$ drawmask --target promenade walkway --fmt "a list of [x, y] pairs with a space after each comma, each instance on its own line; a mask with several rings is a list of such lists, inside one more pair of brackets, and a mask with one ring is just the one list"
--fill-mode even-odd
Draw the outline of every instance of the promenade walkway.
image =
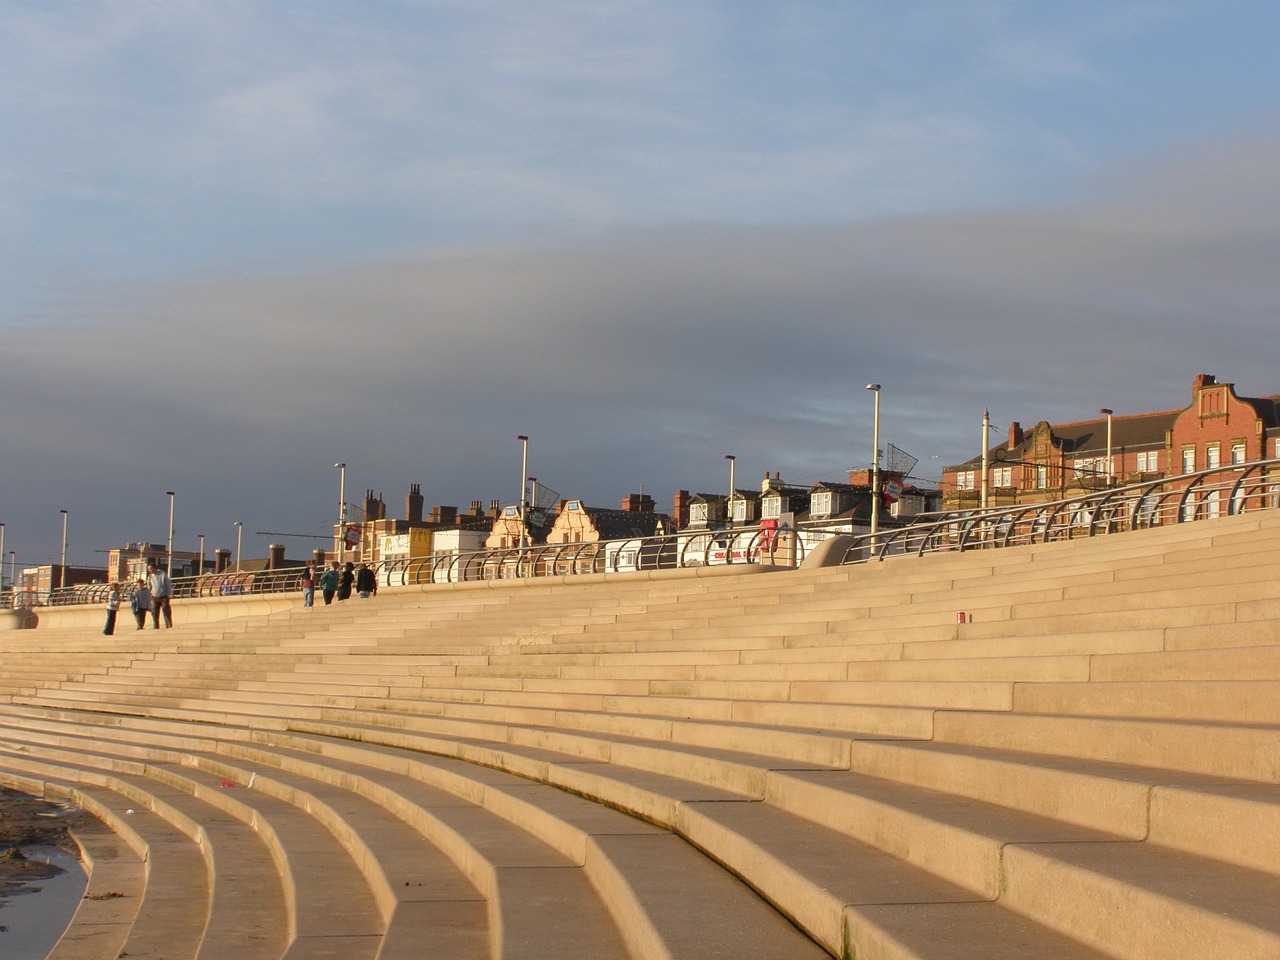
[[746, 568], [445, 586], [204, 624], [182, 616], [172, 631], [40, 629], [0, 635], [0, 783], [87, 808], [104, 827], [78, 836], [90, 867], [89, 894], [51, 957], [57, 960], [524, 958], [737, 958], [899, 960], [1280, 958], [1280, 510], [1096, 539], [833, 568]]

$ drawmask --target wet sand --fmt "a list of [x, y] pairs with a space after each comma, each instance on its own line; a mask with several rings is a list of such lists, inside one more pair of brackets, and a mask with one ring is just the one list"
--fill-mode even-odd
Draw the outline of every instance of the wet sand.
[[9, 960], [44, 957], [64, 930], [84, 892], [86, 879], [79, 869], [79, 850], [69, 831], [85, 814], [8, 789], [0, 789], [0, 955]]

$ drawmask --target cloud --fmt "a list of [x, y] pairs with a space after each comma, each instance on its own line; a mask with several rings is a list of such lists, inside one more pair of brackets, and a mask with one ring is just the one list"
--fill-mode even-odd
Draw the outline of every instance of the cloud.
[[323, 530], [332, 496], [329, 463], [346, 459], [352, 484], [388, 492], [394, 514], [400, 487], [420, 481], [431, 503], [511, 498], [518, 432], [531, 435], [532, 472], [563, 494], [608, 504], [641, 486], [662, 502], [677, 489], [719, 489], [723, 453], [735, 453], [742, 477], [773, 469], [794, 480], [830, 479], [870, 457], [868, 381], [882, 382], [883, 439], [922, 458], [922, 472], [964, 458], [975, 445], [984, 406], [996, 422], [1077, 419], [1104, 405], [1120, 410], [1164, 409], [1183, 403], [1195, 373], [1212, 372], [1254, 395], [1280, 391], [1258, 337], [1274, 327], [1280, 235], [1274, 213], [1280, 176], [1265, 160], [1276, 144], [1261, 139], [1196, 150], [1152, 170], [1137, 188], [1074, 207], [924, 216], [838, 226], [683, 226], [625, 229], [580, 242], [431, 248], [394, 258], [315, 269], [215, 276], [137, 294], [129, 306], [71, 324], [11, 331], [6, 344], [0, 476], [4, 490], [26, 490], [42, 516], [73, 500], [80, 518], [96, 514], [101, 547], [131, 534], [113, 527], [112, 503], [134, 502], [141, 487], [182, 488], [185, 507], [224, 527], [251, 504], [262, 518], [257, 529]]

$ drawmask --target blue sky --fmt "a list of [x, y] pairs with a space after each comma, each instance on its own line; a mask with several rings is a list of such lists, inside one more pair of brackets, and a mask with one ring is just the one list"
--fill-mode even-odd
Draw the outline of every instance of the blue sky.
[[1280, 128], [1279, 8], [1267, 2], [498, 2], [89, 1], [0, 3], [0, 481], [0, 519], [21, 562], [47, 562], [60, 548], [60, 508], [72, 510], [72, 558], [87, 563], [123, 540], [164, 539], [168, 489], [179, 491], [178, 540], [230, 544], [237, 519], [249, 530], [321, 532], [336, 506], [335, 460], [348, 461], [348, 489], [374, 488], [399, 516], [408, 483], [421, 483], [429, 504], [514, 498], [519, 478], [517, 433], [531, 435], [531, 471], [564, 494], [606, 506], [642, 486], [664, 504], [677, 489], [724, 490], [723, 453], [736, 454], [741, 484], [774, 469], [798, 483], [832, 478], [870, 457], [868, 380], [884, 384], [882, 437], [920, 457], [924, 477], [975, 451], [984, 406], [996, 422], [1081, 419], [1103, 405], [1136, 411], [1183, 405], [1195, 373], [1212, 372], [1252, 395], [1280, 392], [1275, 372]]

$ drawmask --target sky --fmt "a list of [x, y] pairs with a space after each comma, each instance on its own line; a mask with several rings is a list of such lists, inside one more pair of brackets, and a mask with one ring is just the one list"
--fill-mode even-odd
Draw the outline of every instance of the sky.
[[1195, 374], [1212, 373], [1248, 397], [1280, 393], [1276, 341], [1280, 275], [1280, 7], [1269, 0], [938, 0], [0, 0], [0, 508], [5, 566], [58, 562], [65, 508], [69, 564], [99, 566], [112, 546], [166, 539], [173, 490], [175, 549], [233, 547], [240, 521], [246, 559], [276, 540], [300, 558], [333, 530], [343, 461], [348, 502], [373, 489], [400, 518], [409, 484], [420, 484], [428, 505], [517, 500], [527, 434], [529, 474], [561, 495], [606, 508], [639, 491], [668, 510], [675, 491], [726, 492], [731, 453], [739, 487], [754, 487], [768, 470], [797, 485], [837, 479], [872, 460], [873, 382], [881, 383], [880, 440], [917, 457], [922, 482], [980, 451], [984, 408], [994, 429], [1186, 406]]

